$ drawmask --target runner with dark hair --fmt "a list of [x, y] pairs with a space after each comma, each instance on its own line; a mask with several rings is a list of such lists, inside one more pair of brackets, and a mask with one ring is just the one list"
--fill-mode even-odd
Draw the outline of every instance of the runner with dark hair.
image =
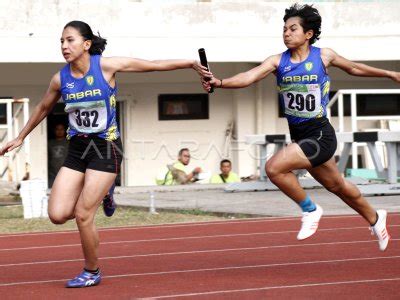
[[210, 75], [196, 60], [164, 60], [152, 61], [123, 57], [101, 57], [107, 43], [105, 39], [94, 35], [89, 25], [80, 21], [72, 21], [65, 26], [61, 38], [61, 51], [67, 63], [60, 72], [56, 73], [51, 80], [48, 90], [17, 138], [6, 144], [0, 152], [0, 156], [20, 146], [25, 138], [50, 112], [61, 96], [66, 105], [65, 110], [69, 116], [69, 128], [66, 136], [70, 140], [67, 157], [54, 182], [51, 193], [48, 207], [50, 220], [55, 224], [64, 224], [67, 220], [75, 218], [80, 234], [85, 263], [83, 272], [73, 279], [67, 282], [66, 287], [84, 287], [98, 285], [102, 279], [98, 266], [98, 252], [99, 238], [94, 222], [96, 212], [103, 198], [113, 185], [122, 161], [122, 146], [116, 120], [116, 98], [117, 88], [115, 78], [116, 72], [137, 72], [166, 71], [179, 69], [192, 68], [204, 77]]
[[299, 169], [305, 169], [328, 190], [338, 196], [348, 205], [360, 214], [370, 225], [379, 242], [379, 247], [383, 252], [387, 247], [390, 237], [386, 228], [386, 222], [387, 214], [385, 210], [375, 211], [361, 194], [357, 187], [344, 179], [339, 172], [333, 157], [337, 147], [335, 131], [326, 117], [326, 107], [329, 101], [330, 78], [327, 73], [327, 68], [331, 66], [337, 67], [354, 76], [386, 77], [400, 83], [400, 72], [383, 70], [347, 60], [329, 48], [318, 48], [311, 45], [318, 39], [321, 32], [321, 17], [317, 9], [310, 5], [300, 5], [296, 4], [285, 10], [283, 33], [283, 41], [288, 49], [281, 54], [270, 56], [260, 65], [250, 70], [225, 79], [219, 79], [215, 77], [201, 79], [205, 90], [209, 91], [211, 87], [232, 89], [246, 87], [264, 78], [271, 73], [275, 73], [279, 92], [280, 103], [284, 108], [290, 131], [291, 137], [294, 142], [271, 157], [266, 164], [266, 172], [271, 181], [283, 192], [300, 206], [303, 212], [302, 225], [297, 238], [303, 240], [313, 235], [316, 231], [323, 212], [322, 208], [313, 202], [301, 186], [292, 171]]

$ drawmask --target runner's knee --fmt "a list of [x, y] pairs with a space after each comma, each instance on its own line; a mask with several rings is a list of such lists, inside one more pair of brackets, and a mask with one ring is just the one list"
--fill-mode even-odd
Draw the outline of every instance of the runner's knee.
[[75, 216], [77, 224], [85, 226], [86, 225], [90, 224], [93, 220], [93, 215], [88, 210], [81, 208], [76, 208], [75, 212]]
[[70, 218], [64, 214], [60, 213], [49, 212], [49, 218], [53, 224], [57, 224], [60, 225], [66, 223]]
[[338, 180], [335, 180], [324, 185], [325, 188], [330, 192], [335, 194], [339, 194], [343, 193], [344, 190], [345, 192], [346, 186], [345, 181], [342, 179]]
[[272, 179], [277, 177], [277, 176], [281, 174], [281, 173], [276, 163], [272, 160], [268, 161], [267, 161], [265, 168], [266, 168], [266, 173], [268, 177], [268, 178]]

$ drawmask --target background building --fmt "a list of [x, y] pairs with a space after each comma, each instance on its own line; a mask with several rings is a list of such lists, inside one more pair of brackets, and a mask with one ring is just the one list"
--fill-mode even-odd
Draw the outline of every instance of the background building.
[[[282, 32], [284, 9], [290, 6], [292, 2], [244, 1], [155, 1], [110, 0], [88, 1], [80, 0], [16, 1], [0, 0], [0, 97], [30, 98], [29, 108], [31, 113], [46, 90], [51, 77], [64, 65], [59, 41], [63, 27], [67, 22], [76, 19], [85, 21], [109, 40], [104, 56], [129, 56], [152, 60], [157, 59], [182, 58], [197, 59], [197, 48], [206, 48], [212, 71], [219, 77], [226, 77], [254, 67], [270, 55], [283, 52]], [[218, 171], [221, 156], [232, 158], [234, 171], [243, 177], [257, 172], [256, 150], [243, 142], [247, 134], [288, 132], [286, 120], [280, 117], [274, 75], [248, 88], [239, 90], [219, 90], [208, 96], [208, 116], [196, 111], [203, 119], [179, 120], [160, 120], [159, 109], [159, 94], [204, 94], [196, 74], [188, 70], [163, 73], [139, 74], [118, 74], [120, 120], [126, 157], [123, 165], [121, 184], [128, 186], [154, 184], [155, 175], [169, 162], [175, 159], [178, 150], [182, 147], [192, 148], [193, 163], [212, 173]], [[373, 66], [400, 71], [400, 34], [398, 30], [400, 26], [400, 3], [383, 1], [375, 2], [336, 2], [315, 2], [323, 18], [321, 39], [315, 46], [331, 48], [348, 59], [365, 62]], [[51, 127], [57, 122], [65, 122], [61, 103], [49, 118], [43, 122], [31, 133], [30, 146], [31, 178], [47, 178], [47, 145]], [[331, 68], [332, 90], [348, 88], [399, 88], [398, 84], [386, 79], [355, 78]], [[400, 115], [400, 101], [398, 96], [393, 96], [384, 109], [390, 115]], [[381, 111], [383, 102], [368, 101], [363, 104], [366, 110]], [[361, 127], [374, 128], [381, 126], [377, 121], [364, 121]], [[232, 138], [225, 136], [233, 122], [234, 127]], [[349, 131], [349, 118], [345, 118], [346, 126]], [[5, 115], [3, 106], [0, 110], [0, 114]], [[337, 126], [337, 120], [333, 117], [333, 124]]]

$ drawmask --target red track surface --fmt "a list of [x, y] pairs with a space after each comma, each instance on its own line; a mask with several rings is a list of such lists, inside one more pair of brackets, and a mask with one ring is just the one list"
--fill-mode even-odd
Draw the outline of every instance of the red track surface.
[[300, 223], [299, 218], [272, 218], [204, 223], [181, 224], [158, 226], [117, 228], [100, 230], [100, 262], [104, 280], [99, 286], [81, 289], [65, 289], [63, 283], [81, 271], [83, 263], [78, 233], [74, 232], [9, 235], [0, 235], [0, 299], [131, 299], [142, 298], [165, 299], [259, 299], [272, 298], [313, 299], [318, 298], [335, 299], [400, 299], [400, 216], [391, 214], [388, 219], [388, 229], [392, 237], [388, 250], [384, 252], [378, 251], [378, 244], [370, 234], [364, 221], [358, 216], [323, 217], [318, 233], [306, 241], [298, 242], [296, 236]]

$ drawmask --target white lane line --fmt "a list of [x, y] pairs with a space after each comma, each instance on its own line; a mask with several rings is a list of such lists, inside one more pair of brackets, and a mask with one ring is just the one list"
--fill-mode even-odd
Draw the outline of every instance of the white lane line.
[[[136, 225], [130, 226], [124, 226], [109, 228], [99, 228], [98, 231], [100, 232], [130, 230], [153, 229], [165, 228], [188, 227], [192, 227], [214, 225], [244, 224], [249, 223], [262, 223], [266, 222], [289, 221], [298, 221], [301, 217], [294, 216], [292, 217], [273, 217], [251, 218], [247, 218], [234, 220], [218, 221], [209, 221], [189, 223], [167, 223], [160, 225], [154, 225], [140, 226]], [[0, 238], [17, 237], [21, 237], [43, 235], [71, 234], [76, 234], [79, 232], [76, 230], [69, 230], [65, 231], [43, 232], [30, 233], [10, 234], [4, 234], [0, 235]], [[342, 216], [324, 216], [324, 219], [335, 219], [362, 218], [358, 215], [346, 215]], [[389, 214], [390, 216], [395, 214]]]
[[[181, 237], [165, 238], [145, 239], [141, 240], [127, 240], [107, 242], [102, 242], [101, 245], [124, 244], [152, 242], [168, 241], [187, 240], [199, 239], [208, 238], [226, 238], [246, 236], [266, 235], [275, 234], [287, 234], [296, 233], [299, 231], [288, 231], [266, 232], [257, 232], [253, 233], [233, 234], [215, 235], [195, 236]], [[79, 247], [82, 245], [79, 243], [72, 244], [53, 245], [39, 246], [26, 247], [14, 248], [10, 248], [0, 249], [0, 252], [9, 251], [31, 250], [36, 249], [60, 248], [69, 247]], [[341, 228], [337, 228], [319, 229], [318, 232], [324, 232], [346, 230], [357, 230], [361, 229], [365, 230], [367, 227], [345, 227]], [[400, 227], [400, 225], [393, 225], [387, 227]]]
[[[255, 247], [235, 248], [217, 249], [197, 250], [189, 251], [171, 252], [151, 253], [145, 254], [125, 255], [119, 256], [99, 257], [100, 260], [122, 259], [131, 258], [145, 257], [168, 256], [194, 254], [229, 252], [252, 251], [271, 249], [288, 248], [299, 247], [322, 246], [327, 246], [346, 245], [350, 244], [371, 243], [375, 243], [375, 240], [363, 240], [359, 241], [353, 241], [333, 242], [319, 243], [297, 244], [282, 245], [266, 246]], [[11, 267], [32, 265], [47, 264], [84, 261], [80, 258], [75, 259], [56, 260], [48, 261], [29, 262], [6, 264], [0, 265], [0, 267]], [[390, 241], [396, 241], [400, 240], [400, 239], [393, 239]]]
[[[340, 263], [360, 261], [384, 260], [387, 259], [399, 259], [400, 256], [389, 256], [387, 257], [375, 257], [361, 258], [343, 259], [331, 260], [309, 261], [300, 262], [278, 263], [259, 265], [235, 266], [215, 268], [194, 269], [182, 270], [167, 271], [159, 272], [137, 273], [114, 275], [104, 276], [101, 278], [117, 278], [138, 277], [149, 276], [164, 275], [177, 274], [188, 273], [209, 272], [246, 269], [252, 269], [291, 266], [319, 264]], [[6, 283], [0, 284], [0, 287], [13, 286], [19, 285], [52, 283], [57, 282], [69, 280], [70, 279], [58, 279], [56, 280], [44, 280], [36, 281], [16, 282]]]
[[[179, 237], [167, 238], [157, 238], [153, 239], [133, 240], [127, 240], [107, 242], [101, 242], [101, 245], [108, 245], [126, 243], [132, 243], [155, 242], [165, 241], [188, 240], [192, 239], [215, 238], [227, 238], [245, 236], [265, 235], [276, 234], [289, 234], [296, 233], [299, 231], [288, 231], [266, 232], [257, 232], [253, 233], [233, 234], [215, 235], [195, 236]], [[39, 246], [26, 247], [12, 248], [7, 248], [1, 249], [0, 247], [0, 252], [13, 251], [29, 250], [38, 249], [49, 249], [69, 247], [81, 247], [81, 243], [76, 243], [72, 244], [51, 245]], [[346, 230], [355, 230], [362, 229], [364, 230], [368, 227], [345, 227], [341, 228], [337, 228], [319, 229], [318, 232], [324, 232]], [[400, 225], [393, 225], [387, 227], [400, 227]]]
[[[138, 225], [126, 226], [117, 226], [110, 228], [99, 228], [98, 231], [100, 232], [115, 231], [130, 230], [153, 229], [165, 228], [188, 227], [204, 226], [213, 225], [227, 225], [231, 224], [244, 223], [255, 223], [277, 221], [286, 221], [299, 220], [300, 217], [292, 216], [294, 217], [273, 217], [251, 218], [247, 218], [232, 220], [210, 221], [198, 222], [176, 223], [166, 223], [159, 225], [150, 225], [142, 226]], [[42, 235], [69, 234], [75, 234], [79, 233], [78, 230], [71, 229], [73, 230], [46, 232], [23, 233], [11, 234], [1, 234], [0, 238], [15, 237], [20, 237]], [[352, 215], [347, 217], [353, 217]]]
[[381, 278], [383, 279], [359, 280], [346, 281], [330, 282], [312, 283], [306, 284], [292, 285], [276, 286], [271, 286], [256, 288], [229, 290], [212, 291], [208, 292], [192, 293], [171, 295], [159, 296], [155, 296], [143, 298], [138, 299], [165, 299], [170, 298], [189, 297], [200, 296], [221, 294], [238, 293], [258, 291], [262, 291], [278, 289], [288, 289], [310, 287], [324, 286], [341, 285], [346, 285], [368, 283], [376, 283], [394, 281], [400, 281], [400, 278]]

